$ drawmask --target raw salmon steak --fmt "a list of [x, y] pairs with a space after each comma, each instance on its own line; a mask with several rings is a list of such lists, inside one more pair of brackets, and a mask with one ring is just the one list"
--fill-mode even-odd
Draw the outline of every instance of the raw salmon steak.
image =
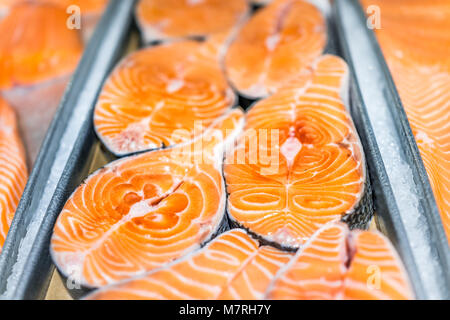
[[[220, 116], [227, 112], [235, 103], [236, 98], [225, 77], [215, 56], [210, 56], [204, 44], [194, 41], [183, 41], [147, 48], [134, 53], [124, 59], [112, 73], [103, 88], [94, 112], [94, 124], [98, 135], [107, 148], [117, 156], [121, 156], [151, 149], [174, 146], [176, 138], [180, 144], [189, 141], [209, 126]], [[181, 140], [173, 134], [181, 129], [190, 132]]]
[[262, 299], [268, 285], [279, 269], [289, 261], [292, 255], [268, 246], [259, 247], [258, 241], [253, 240], [243, 229], [234, 229], [219, 236], [202, 249], [167, 267], [157, 270], [146, 275], [120, 284], [103, 288], [90, 295], [87, 299], [110, 300], [135, 300], [139, 299], [154, 300], [168, 299], [173, 300], [192, 300], [196, 299], [205, 300], [219, 299], [242, 300]]
[[9, 12], [0, 22], [0, 86], [0, 92], [9, 103], [17, 112], [20, 128], [23, 135], [26, 148], [30, 163], [34, 161], [51, 120], [69, 79], [79, 60], [83, 47], [81, 37], [78, 31], [68, 29], [66, 24], [68, 16], [63, 8], [52, 4], [29, 2], [21, 2], [16, 5], [12, 6]]
[[243, 113], [241, 109], [233, 109], [215, 122], [212, 127], [190, 144], [173, 148], [149, 152], [115, 161], [91, 175], [71, 196], [64, 207], [56, 223], [51, 241], [51, 254], [56, 265], [65, 276], [77, 275], [76, 281], [86, 287], [99, 287], [162, 267], [168, 263], [198, 248], [227, 225], [225, 211], [226, 195], [222, 172], [223, 153], [228, 144], [233, 143], [243, 126]]
[[266, 297], [270, 299], [309, 300], [338, 300], [342, 299], [353, 300], [394, 300], [412, 299], [413, 295], [406, 272], [399, 257], [387, 238], [378, 232], [364, 231], [358, 231], [350, 232], [345, 224], [339, 223], [330, 223], [322, 228], [314, 235], [303, 249], [298, 251], [295, 257], [284, 267], [280, 271], [269, 288]]
[[[95, 29], [96, 25], [104, 11], [109, 1], [110, 0], [37, 0], [43, 2], [51, 2], [60, 6], [64, 8], [68, 13], [68, 17], [73, 14], [80, 13], [81, 15], [81, 22], [80, 29], [83, 36], [83, 40], [87, 43]], [[78, 7], [79, 11], [78, 12], [74, 6]]]
[[16, 121], [16, 117], [12, 108], [0, 97], [0, 254], [17, 207], [26, 183], [28, 176], [24, 150], [19, 134]]
[[258, 98], [267, 96], [273, 93], [288, 81], [296, 77], [307, 69], [310, 65], [324, 50], [326, 43], [326, 22], [319, 9], [309, 2], [301, 0], [278, 0], [259, 11], [246, 23], [230, 46], [225, 58], [225, 66], [227, 74], [233, 86], [244, 96], [248, 98]]
[[217, 33], [226, 32], [235, 28], [247, 15], [249, 11], [247, 0], [229, 0], [225, 1], [221, 0], [140, 0], [136, 9], [136, 18], [145, 42], [150, 42], [160, 40], [200, 37], [207, 37]]
[[248, 113], [245, 131], [234, 151], [228, 153], [224, 168], [229, 196], [228, 201], [228, 213], [232, 222], [247, 229], [252, 233], [275, 245], [287, 248], [299, 248], [319, 227], [332, 220], [344, 220], [354, 227], [365, 227], [373, 212], [372, 208], [370, 186], [367, 180], [364, 153], [357, 133], [347, 108], [347, 97], [349, 72], [346, 63], [336, 56], [325, 55], [315, 61], [308, 75], [303, 75], [270, 97], [260, 101], [253, 105]]
[[363, 2], [364, 6], [376, 5], [381, 11], [381, 29], [375, 31], [404, 107], [424, 163], [434, 194], [448, 239], [450, 244], [450, 31], [450, 2], [445, 0], [428, 1], [424, 0], [407, 1], [403, 0], [392, 0], [386, 1], [372, 0]]
[[67, 14], [61, 7], [44, 3], [22, 2], [13, 6], [8, 14], [0, 23], [0, 31], [2, 35], [0, 39], [0, 90], [6, 90], [18, 86], [28, 86], [69, 74], [73, 71], [77, 64], [82, 50], [82, 45], [78, 32], [73, 30], [69, 30], [66, 26]]

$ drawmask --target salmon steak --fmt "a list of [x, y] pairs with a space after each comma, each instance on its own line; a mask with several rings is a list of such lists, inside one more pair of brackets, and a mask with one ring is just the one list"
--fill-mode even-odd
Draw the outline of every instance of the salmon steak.
[[347, 107], [347, 97], [349, 72], [346, 63], [336, 56], [325, 55], [314, 61], [309, 75], [303, 75], [271, 96], [254, 104], [248, 113], [245, 129], [234, 151], [228, 152], [224, 169], [229, 197], [228, 202], [228, 211], [231, 222], [235, 225], [244, 227], [252, 233], [274, 245], [289, 249], [295, 249], [303, 245], [308, 238], [324, 224], [333, 220], [344, 220], [354, 227], [364, 228], [373, 214], [370, 186], [366, 173], [364, 153]]
[[261, 246], [242, 229], [234, 229], [222, 234], [200, 250], [169, 266], [149, 273], [147, 275], [118, 284], [102, 288], [87, 297], [87, 299], [93, 300], [202, 300], [225, 299], [230, 300], [253, 300], [263, 298], [268, 285], [279, 269], [291, 259], [292, 255], [269, 246]]
[[384, 1], [373, 0], [362, 2], [364, 6], [377, 5], [380, 9], [382, 14], [381, 19], [382, 29], [375, 31], [392, 75], [424, 163], [448, 239], [450, 244], [450, 31], [450, 2], [442, 0], [433, 1], [417, 0], [412, 1], [396, 0]]
[[270, 285], [265, 298], [281, 300], [383, 300], [398, 300], [413, 299], [413, 295], [406, 272], [398, 255], [388, 239], [384, 237], [381, 233], [369, 231], [349, 231], [347, 225], [340, 223], [330, 223], [320, 229], [286, 266], [282, 268]]
[[70, 30], [66, 27], [67, 13], [58, 6], [45, 3], [21, 2], [12, 7], [9, 13], [0, 23], [0, 31], [2, 35], [0, 39], [0, 90], [6, 90], [18, 86], [28, 86], [65, 75], [71, 73], [78, 63], [83, 46], [77, 31]]
[[62, 7], [47, 3], [35, 2], [20, 2], [11, 8], [6, 16], [0, 20], [0, 80], [0, 92], [3, 96], [16, 111], [28, 156], [29, 163], [34, 162], [46, 132], [72, 73], [77, 65], [83, 49], [83, 43], [78, 30], [71, 30], [67, 28], [68, 15]]
[[244, 97], [254, 99], [268, 96], [276, 91], [286, 83], [306, 70], [315, 59], [323, 53], [327, 40], [327, 33], [326, 21], [319, 9], [308, 1], [298, 0], [277, 0], [260, 10], [245, 24], [231, 44], [225, 57], [225, 67], [227, 75], [233, 87]]
[[216, 121], [212, 127], [190, 144], [177, 147], [149, 152], [115, 161], [91, 175], [69, 198], [57, 220], [51, 240], [51, 254], [56, 265], [65, 277], [77, 273], [77, 282], [86, 287], [98, 287], [113, 283], [163, 266], [198, 248], [227, 226], [225, 211], [226, 195], [222, 172], [224, 150], [233, 144], [243, 126], [243, 110], [233, 109]]
[[15, 212], [23, 191], [28, 177], [25, 154], [21, 139], [19, 135], [16, 119], [13, 109], [0, 97], [0, 254]]
[[225, 1], [221, 0], [140, 0], [137, 5], [136, 10], [136, 18], [143, 38], [145, 43], [170, 39], [197, 38], [197, 37], [206, 38], [217, 33], [226, 32], [235, 28], [245, 19], [249, 12], [249, 6], [246, 0], [229, 0]]
[[118, 157], [142, 151], [174, 146], [175, 132], [182, 130], [189, 132], [184, 141], [177, 139], [179, 143], [187, 142], [203, 131], [194, 129], [202, 127], [205, 129], [212, 124], [214, 120], [226, 113], [235, 103], [236, 99], [235, 95], [229, 86], [215, 55], [208, 55], [215, 50], [207, 50], [204, 43], [193, 41], [181, 41], [140, 50], [128, 56], [118, 65], [104, 85], [94, 112], [94, 123], [97, 134], [106, 147]]

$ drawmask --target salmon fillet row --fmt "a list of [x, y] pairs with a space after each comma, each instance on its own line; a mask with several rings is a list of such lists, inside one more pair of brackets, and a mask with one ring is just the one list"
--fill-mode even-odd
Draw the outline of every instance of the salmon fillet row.
[[362, 1], [364, 8], [374, 4], [380, 8], [381, 18], [381, 29], [375, 31], [401, 99], [426, 168], [447, 236], [450, 242], [450, 32], [450, 2], [443, 0], [428, 1], [422, 0], [407, 1], [403, 0], [366, 0]]
[[[156, 37], [155, 40], [173, 40], [160, 45], [140, 50], [126, 57], [112, 73], [105, 84], [95, 109], [94, 122], [98, 135], [107, 148], [116, 156], [124, 156], [139, 152], [175, 145], [173, 135], [176, 130], [183, 129], [190, 132], [189, 140], [195, 136], [195, 124], [201, 123], [205, 129], [218, 117], [224, 114], [237, 101], [229, 82], [243, 95], [256, 98], [272, 94], [287, 82], [305, 71], [323, 51], [326, 43], [326, 27], [325, 20], [319, 10], [311, 3], [300, 0], [278, 0], [255, 14], [238, 33], [233, 32], [240, 24], [238, 17], [247, 12], [247, 1], [233, 1], [226, 3], [227, 11], [223, 7], [225, 3], [221, 1], [144, 0], [138, 3], [137, 14], [140, 24], [159, 25], [167, 34]], [[215, 11], [222, 12], [218, 17], [228, 18], [228, 10], [235, 11], [234, 18], [219, 28], [210, 30], [202, 17]], [[201, 43], [182, 39], [199, 34], [207, 35], [207, 40]], [[189, 23], [206, 28], [195, 31], [189, 30]], [[212, 19], [219, 24], [221, 19]]]
[[[332, 299], [412, 299], [413, 295], [404, 269], [395, 251], [386, 238], [379, 233], [358, 231], [350, 234], [346, 225], [337, 223], [325, 226], [319, 230], [304, 249], [299, 251], [295, 256], [268, 246], [260, 246], [243, 229], [236, 229], [223, 233], [202, 249], [171, 265], [134, 279], [100, 289], [89, 295], [86, 299], [97, 300], [153, 300], [170, 299], [174, 300], [193, 299], [211, 300], [216, 299], [239, 300], [274, 299]], [[348, 258], [350, 242], [352, 256]], [[352, 260], [349, 267], [347, 260]]]
[[[224, 143], [214, 135], [209, 143], [195, 150], [196, 142], [212, 136], [210, 131], [222, 127], [220, 136], [232, 142], [239, 135], [244, 116], [240, 110], [229, 111], [235, 99], [222, 72], [218, 50], [228, 33], [209, 33], [207, 42], [179, 41], [141, 50], [124, 59], [107, 80], [95, 110], [95, 127], [100, 138], [110, 151], [118, 156], [158, 149], [114, 162], [90, 176], [70, 197], [56, 223], [51, 243], [52, 256], [60, 271], [69, 278], [74, 270], [80, 276], [77, 280], [85, 287], [102, 287], [89, 298], [215, 299], [226, 298], [262, 299], [272, 294], [267, 291], [278, 270], [290, 260], [291, 254], [266, 246], [261, 246], [242, 229], [224, 233], [201, 249], [200, 247], [226, 228], [225, 211], [226, 192], [222, 174]], [[348, 68], [341, 59], [330, 55], [320, 56], [326, 41], [325, 22], [319, 11], [308, 2], [279, 0], [260, 11], [261, 26], [253, 25], [249, 34], [264, 30], [264, 34], [253, 40], [256, 48], [260, 42], [277, 53], [260, 52], [246, 62], [255, 64], [261, 55], [267, 61], [287, 62], [285, 76], [277, 81], [275, 76], [256, 68], [255, 77], [269, 79], [261, 87], [272, 81], [278, 85], [265, 90], [273, 95], [259, 102], [249, 111], [245, 132], [234, 151], [226, 153], [225, 165], [228, 193], [228, 216], [232, 222], [249, 230], [251, 234], [282, 248], [307, 250], [310, 236], [330, 221], [345, 220], [353, 227], [365, 227], [372, 214], [369, 186], [366, 175], [363, 151], [348, 111]], [[387, 261], [402, 265], [398, 259], [389, 257], [392, 252], [383, 250], [386, 239], [380, 236], [381, 244], [371, 239], [377, 250], [387, 254]], [[361, 292], [356, 297], [370, 296], [400, 298], [388, 289], [380, 294]], [[297, 36], [301, 37], [303, 57], [288, 45]], [[251, 163], [252, 156], [265, 154], [277, 161]], [[256, 151], [250, 149], [246, 137], [251, 130], [256, 133]], [[361, 269], [353, 276], [360, 287], [366, 279]], [[403, 269], [398, 267], [399, 286], [405, 286]], [[305, 18], [299, 27], [291, 11]], [[332, 298], [345, 298], [344, 294], [334, 294], [332, 283], [329, 289]], [[273, 130], [280, 134], [273, 138], [263, 130]], [[205, 123], [200, 130], [195, 130], [195, 121]], [[349, 237], [345, 232], [338, 241], [346, 243]], [[342, 256], [341, 266], [346, 266], [350, 260]], [[295, 68], [289, 69], [287, 61], [294, 61]], [[322, 262], [318, 260], [315, 268], [319, 270]], [[244, 163], [235, 162], [243, 155]], [[409, 289], [400, 290], [406, 297]], [[301, 282], [297, 291], [305, 290]], [[244, 34], [245, 27], [236, 39]], [[241, 240], [237, 243], [230, 236]]]
[[171, 266], [156, 270], [143, 277], [131, 280], [123, 284], [103, 288], [90, 295], [87, 299], [104, 300], [168, 299], [175, 300], [186, 299], [190, 300], [199, 299], [233, 299], [237, 300], [262, 299], [267, 286], [280, 267], [290, 260], [291, 254], [283, 252], [268, 246], [259, 247], [258, 242], [253, 239], [243, 230], [236, 229], [222, 234], [199, 251], [178, 261]]
[[[223, 148], [216, 149], [219, 155], [210, 165], [197, 162], [196, 153], [192, 154], [191, 145], [195, 145], [195, 138], [192, 143], [162, 150], [153, 151], [116, 161], [92, 175], [71, 196], [57, 222], [52, 236], [51, 251], [55, 263], [65, 276], [70, 276], [70, 270], [79, 270], [81, 275], [80, 282], [86, 287], [100, 287], [162, 268], [192, 252], [219, 232], [225, 209], [225, 191], [221, 171]], [[277, 104], [267, 104], [258, 114], [258, 103], [250, 112], [246, 127], [266, 128], [269, 122], [279, 130], [282, 143], [274, 148], [282, 150], [279, 159], [283, 169], [280, 174], [263, 178], [277, 186], [269, 187], [270, 192], [251, 194], [247, 197], [260, 206], [267, 205], [266, 197], [277, 195], [273, 190], [294, 186], [294, 197], [301, 194], [302, 187], [308, 190], [308, 181], [317, 182], [317, 186], [304, 194], [313, 198], [312, 191], [319, 193], [308, 204], [317, 205], [318, 209], [313, 208], [311, 216], [314, 225], [299, 237], [296, 228], [297, 220], [304, 224], [311, 223], [302, 214], [285, 209], [279, 219], [287, 224], [255, 224], [251, 230], [253, 234], [261, 233], [259, 227], [274, 226], [274, 232], [285, 233], [286, 237], [274, 238], [281, 247], [292, 245], [294, 249], [301, 245], [318, 229], [329, 221], [341, 219], [345, 214], [358, 216], [352, 224], [363, 223], [371, 213], [367, 208], [362, 213], [356, 210], [356, 203], [362, 200], [364, 189], [365, 173], [362, 150], [352, 123], [341, 97], [347, 73], [346, 63], [334, 56], [328, 55], [318, 59], [308, 76], [301, 77], [279, 92], [284, 94], [279, 105], [291, 107], [276, 109]], [[236, 164], [228, 163], [228, 156], [225, 160], [225, 172], [229, 189], [244, 186], [248, 189], [248, 182], [238, 183], [238, 179], [247, 179], [255, 170], [250, 167], [245, 167], [235, 174], [236, 184], [229, 183], [230, 173]], [[241, 111], [235, 110], [211, 126], [235, 129], [243, 120]], [[298, 159], [310, 159], [312, 164], [322, 163], [318, 168], [299, 170], [304, 176], [296, 182], [290, 179], [296, 178], [295, 165]], [[233, 213], [234, 199], [232, 190], [229, 199], [229, 218], [241, 224], [244, 220]], [[258, 212], [261, 220], [275, 215], [269, 210]], [[206, 150], [219, 144], [214, 140], [201, 147]], [[254, 183], [257, 188], [268, 188], [259, 178]], [[327, 198], [330, 194], [336, 199], [341, 199], [337, 206]], [[314, 221], [314, 215], [324, 211], [323, 216]], [[330, 170], [329, 174], [318, 174], [318, 170]], [[254, 216], [254, 210], [244, 212], [250, 217]], [[211, 134], [206, 130], [202, 136], [210, 138]], [[184, 161], [179, 161], [179, 156], [188, 155]], [[262, 114], [269, 116], [272, 121], [266, 121]], [[227, 130], [222, 129], [222, 136], [227, 136]], [[319, 192], [327, 186], [331, 191]], [[316, 99], [323, 93], [323, 101]], [[238, 151], [239, 147], [231, 151], [228, 155]], [[333, 209], [337, 213], [328, 216]], [[237, 137], [239, 129], [232, 136]], [[301, 151], [307, 152], [303, 158]], [[271, 236], [270, 232], [262, 235]]]
[[19, 134], [15, 114], [11, 107], [0, 97], [0, 254], [15, 212], [25, 186], [28, 176], [24, 149]]
[[297, 248], [305, 243], [314, 232], [327, 222], [342, 219], [348, 222], [354, 227], [365, 227], [372, 215], [371, 196], [366, 174], [364, 154], [360, 141], [347, 107], [348, 85], [349, 72], [346, 63], [336, 56], [324, 55], [316, 60], [310, 69], [297, 79], [271, 96], [256, 103], [248, 112], [245, 130], [233, 154], [228, 156], [224, 169], [229, 197], [228, 206], [231, 221], [273, 244], [287, 248]]
[[[245, 0], [234, 0], [228, 1], [212, 0], [140, 0], [136, 9], [136, 15], [144, 43], [158, 41], [170, 41], [198, 37], [210, 40], [214, 38], [221, 51], [226, 52], [223, 63], [228, 77], [232, 85], [241, 95], [252, 99], [265, 97], [273, 93], [285, 83], [299, 73], [324, 51], [326, 43], [326, 22], [319, 9], [312, 3], [302, 0], [276, 0], [250, 17], [250, 2]], [[269, 1], [259, 1], [259, 3], [269, 4]]]

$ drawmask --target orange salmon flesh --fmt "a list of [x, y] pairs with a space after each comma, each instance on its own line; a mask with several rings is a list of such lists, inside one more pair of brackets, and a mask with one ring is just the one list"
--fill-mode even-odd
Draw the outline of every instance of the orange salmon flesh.
[[28, 86], [66, 75], [72, 72], [78, 63], [83, 47], [82, 41], [78, 30], [70, 30], [66, 25], [68, 17], [64, 9], [53, 4], [24, 2], [11, 7], [10, 11], [0, 22], [0, 59], [0, 90], [10, 89], [16, 86]]
[[156, 149], [186, 142], [202, 132], [215, 120], [229, 110], [235, 102], [235, 95], [228, 85], [215, 56], [209, 56], [211, 51], [204, 44], [193, 41], [182, 41], [140, 50], [126, 57], [111, 74], [103, 89], [95, 109], [94, 124], [99, 137], [112, 153], [120, 156], [145, 150]]
[[207, 300], [217, 299], [236, 300], [275, 299], [412, 299], [412, 293], [403, 266], [396, 253], [386, 238], [377, 232], [359, 231], [351, 233], [345, 225], [339, 223], [325, 226], [317, 232], [305, 248], [295, 255], [267, 246], [261, 246], [242, 229], [236, 229], [223, 233], [202, 249], [166, 267], [112, 286], [102, 288], [87, 296], [88, 300], [192, 300], [196, 299]]
[[270, 97], [256, 103], [248, 112], [245, 130], [234, 153], [229, 155], [224, 168], [229, 196], [228, 209], [232, 221], [269, 241], [286, 247], [299, 248], [319, 227], [332, 220], [337, 220], [351, 214], [360, 201], [365, 190], [365, 168], [363, 151], [356, 131], [346, 106], [345, 96], [348, 89], [348, 69], [346, 63], [336, 56], [325, 55], [315, 61], [308, 75], [299, 78]]
[[251, 98], [265, 97], [272, 94], [287, 82], [302, 73], [324, 50], [326, 43], [326, 22], [319, 9], [309, 2], [301, 0], [277, 0], [255, 14], [243, 27], [230, 46], [225, 58], [225, 69], [231, 83], [241, 95]]
[[182, 260], [166, 268], [150, 273], [145, 276], [117, 285], [106, 287], [91, 294], [87, 299], [98, 300], [160, 300], [164, 299], [179, 300], [187, 299], [192, 300], [196, 299], [207, 300], [217, 299], [236, 300], [249, 300], [262, 299], [265, 291], [273, 277], [280, 268], [289, 261], [292, 255], [268, 246], [261, 246], [244, 231], [239, 229], [235, 229], [222, 234], [201, 250]]
[[424, 0], [385, 0], [365, 0], [361, 2], [365, 8], [374, 4], [380, 9], [381, 29], [376, 29], [376, 34], [389, 67], [409, 121], [424, 163], [434, 194], [448, 239], [450, 244], [450, 31], [450, 2], [445, 0], [428, 1]]
[[412, 299], [413, 296], [406, 273], [400, 259], [392, 246], [386, 238], [378, 232], [360, 231], [350, 232], [345, 224], [338, 223], [328, 225], [319, 230], [311, 239], [302, 251], [301, 249], [287, 266], [283, 268], [269, 288], [266, 297], [271, 299], [322, 300], [337, 300], [341, 299], [354, 300], [394, 300]]
[[98, 287], [113, 283], [160, 267], [198, 248], [203, 243], [211, 238], [220, 228], [225, 215], [225, 191], [222, 173], [223, 145], [235, 138], [243, 122], [243, 112], [239, 109], [234, 109], [218, 120], [213, 127], [217, 134], [218, 139], [210, 139], [212, 132], [208, 131], [204, 134], [207, 138], [200, 155], [193, 152], [192, 145], [150, 152], [111, 163], [90, 176], [70, 197], [56, 223], [51, 241], [51, 253], [56, 264], [65, 275], [69, 275], [74, 270], [78, 270], [80, 275], [79, 283], [89, 287]]
[[24, 149], [18, 131], [16, 117], [11, 107], [0, 97], [0, 253], [4, 243], [16, 209], [25, 186], [28, 176]]
[[229, 0], [225, 1], [221, 0], [140, 0], [136, 9], [136, 17], [142, 33], [145, 42], [149, 42], [159, 40], [176, 39], [198, 37], [208, 37], [218, 33], [228, 32], [236, 27], [247, 15], [249, 11], [247, 0]]
[[[103, 146], [118, 159], [90, 175], [69, 197], [55, 224], [50, 244], [51, 257], [61, 274], [87, 289], [94, 289], [85, 300], [165, 300], [360, 299], [413, 299], [414, 295], [401, 260], [387, 238], [377, 232], [348, 229], [365, 229], [373, 214], [370, 186], [363, 149], [349, 110], [349, 68], [341, 58], [324, 52], [327, 41], [327, 20], [313, 1], [299, 0], [139, 0], [134, 14], [144, 43], [153, 43], [124, 57], [106, 79], [94, 110], [93, 120], [96, 133]], [[245, 112], [235, 104], [239, 98], [258, 100]], [[260, 8], [251, 16], [251, 6]]]

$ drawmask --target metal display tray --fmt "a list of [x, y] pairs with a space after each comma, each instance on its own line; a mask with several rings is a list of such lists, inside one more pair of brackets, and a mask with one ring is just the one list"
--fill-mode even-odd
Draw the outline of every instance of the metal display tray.
[[[66, 143], [63, 139], [69, 127], [68, 122], [76, 116], [82, 95], [87, 95], [83, 101], [85, 119], [79, 129], [73, 134], [71, 150], [64, 164], [64, 168], [58, 176], [51, 202], [46, 209], [44, 218], [40, 224], [39, 231], [32, 239], [32, 249], [28, 255], [23, 269], [19, 276], [18, 284], [10, 298], [15, 299], [37, 299], [45, 296], [54, 268], [49, 253], [49, 243], [54, 224], [68, 197], [79, 184], [93, 171], [110, 159], [95, 134], [92, 121], [92, 114], [98, 94], [106, 77], [116, 62], [123, 56], [124, 50], [133, 39], [133, 1], [112, 0], [110, 5], [85, 53], [77, 71], [49, 131], [34, 169], [23, 196], [0, 260], [0, 293], [4, 289], [18, 255], [19, 243], [25, 236], [31, 220], [42, 199], [42, 191], [47, 182], [55, 160], [55, 154], [60, 146]], [[370, 101], [364, 101], [347, 47], [339, 16], [328, 17], [329, 41], [326, 51], [346, 58], [352, 71], [350, 94], [350, 110], [363, 145], [367, 161], [373, 190], [377, 224], [378, 228], [388, 236], [400, 254], [409, 275], [416, 297], [420, 299], [425, 299], [431, 296], [420, 273], [414, 251], [407, 239], [407, 229], [402, 220], [395, 199], [366, 109], [366, 105]], [[93, 85], [89, 81], [95, 74], [97, 81]], [[336, 0], [334, 6], [339, 6], [340, 0]]]

